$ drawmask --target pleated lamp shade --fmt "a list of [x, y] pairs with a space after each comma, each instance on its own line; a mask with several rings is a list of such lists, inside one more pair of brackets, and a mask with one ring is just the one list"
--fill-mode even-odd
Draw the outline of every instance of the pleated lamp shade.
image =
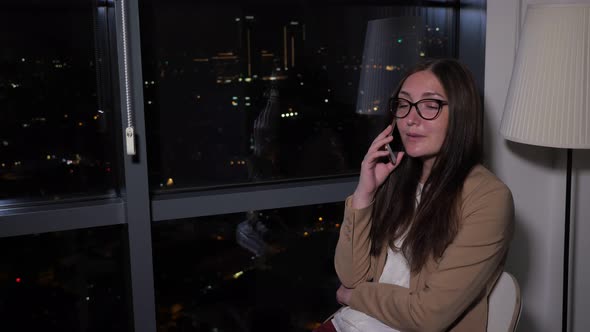
[[582, 5], [532, 5], [528, 7], [524, 25], [521, 35], [500, 130], [501, 134], [507, 139], [516, 142], [549, 147], [583, 149], [590, 149], [590, 4]]

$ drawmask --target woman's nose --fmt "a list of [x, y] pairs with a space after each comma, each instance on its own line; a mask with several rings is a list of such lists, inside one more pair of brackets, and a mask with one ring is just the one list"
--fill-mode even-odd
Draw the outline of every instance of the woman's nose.
[[414, 125], [418, 123], [421, 119], [420, 115], [418, 113], [417, 108], [416, 106], [412, 106], [408, 114], [405, 119], [406, 120], [406, 124], [410, 126], [410, 125]]

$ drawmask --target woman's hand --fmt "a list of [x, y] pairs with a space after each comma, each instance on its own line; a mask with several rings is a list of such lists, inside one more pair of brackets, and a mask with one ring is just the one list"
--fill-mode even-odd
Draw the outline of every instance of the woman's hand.
[[391, 161], [386, 163], [380, 162], [379, 159], [388, 156], [389, 152], [383, 148], [385, 144], [392, 142], [393, 138], [391, 135], [393, 125], [389, 125], [385, 130], [378, 135], [372, 143], [367, 152], [361, 164], [361, 168], [359, 181], [352, 198], [352, 208], [359, 209], [368, 206], [373, 200], [376, 191], [389, 175], [400, 163], [404, 155], [403, 152], [398, 153], [395, 166]]
[[337, 291], [336, 296], [338, 303], [345, 305], [349, 305], [350, 300], [352, 292], [352, 288], [346, 288], [345, 286], [341, 285]]

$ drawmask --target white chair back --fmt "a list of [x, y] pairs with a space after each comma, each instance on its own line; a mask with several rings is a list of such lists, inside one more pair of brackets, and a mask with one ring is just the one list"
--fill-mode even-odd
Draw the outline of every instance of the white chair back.
[[522, 304], [520, 290], [517, 280], [509, 272], [503, 272], [490, 293], [489, 299], [487, 332], [512, 332], [516, 330], [522, 308]]

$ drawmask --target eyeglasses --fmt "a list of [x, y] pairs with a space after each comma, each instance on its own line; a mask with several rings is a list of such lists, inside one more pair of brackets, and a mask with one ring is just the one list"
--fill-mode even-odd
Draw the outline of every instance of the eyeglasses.
[[426, 120], [432, 120], [436, 118], [439, 114], [443, 106], [448, 105], [448, 102], [442, 100], [436, 99], [423, 99], [413, 103], [408, 100], [401, 98], [390, 98], [389, 103], [389, 109], [392, 113], [395, 118], [405, 118], [409, 113], [412, 107], [415, 107], [419, 116]]

